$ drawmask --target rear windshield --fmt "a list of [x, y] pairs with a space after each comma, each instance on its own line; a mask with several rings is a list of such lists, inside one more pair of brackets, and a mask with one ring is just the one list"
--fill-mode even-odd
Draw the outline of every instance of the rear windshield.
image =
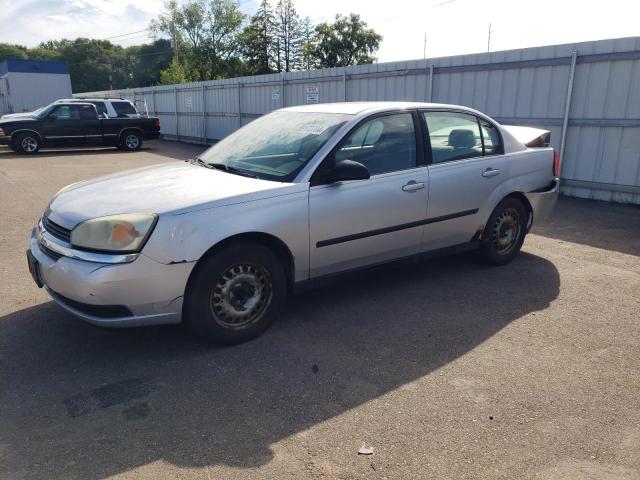
[[137, 112], [134, 106], [129, 102], [112, 102], [113, 107], [116, 112], [119, 116], [135, 115]]

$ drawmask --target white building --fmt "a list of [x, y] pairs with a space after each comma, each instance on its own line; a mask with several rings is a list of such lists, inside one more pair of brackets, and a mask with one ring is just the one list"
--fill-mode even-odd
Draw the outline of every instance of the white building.
[[53, 61], [14, 59], [6, 59], [0, 62], [0, 114], [32, 111], [53, 101], [62, 98], [70, 98], [72, 93], [68, 65], [66, 61]]

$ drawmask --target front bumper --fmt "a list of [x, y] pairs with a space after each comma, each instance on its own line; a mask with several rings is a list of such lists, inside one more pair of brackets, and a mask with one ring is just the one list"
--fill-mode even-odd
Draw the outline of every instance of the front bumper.
[[547, 219], [553, 211], [555, 207], [559, 193], [559, 179], [555, 178], [550, 186], [542, 191], [530, 192], [524, 194], [528, 200], [532, 208], [533, 215], [529, 227], [530, 228], [533, 222], [541, 222]]
[[11, 136], [9, 135], [3, 135], [5, 136], [0, 136], [0, 145], [9, 145], [11, 141]]
[[182, 303], [187, 281], [195, 262], [166, 265], [153, 260], [141, 253], [134, 261], [127, 263], [99, 263], [58, 255], [43, 248], [39, 243], [36, 229], [33, 229], [30, 242], [30, 252], [38, 260], [40, 276], [45, 288], [62, 308], [92, 324], [110, 327], [125, 327], [177, 323], [181, 322]]

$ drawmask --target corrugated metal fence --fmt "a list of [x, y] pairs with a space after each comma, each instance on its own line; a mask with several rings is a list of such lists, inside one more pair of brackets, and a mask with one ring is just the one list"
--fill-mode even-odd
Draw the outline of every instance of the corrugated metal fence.
[[378, 100], [426, 101], [467, 105], [484, 112], [504, 124], [536, 126], [551, 130], [554, 147], [565, 152], [562, 165], [563, 192], [567, 195], [640, 204], [640, 37], [634, 37], [488, 53], [310, 71], [292, 72], [177, 85], [115, 91], [83, 93], [75, 96], [120, 96], [138, 101], [146, 101], [150, 114], [160, 117], [164, 138], [201, 143], [212, 143], [259, 116], [281, 107], [307, 103]]

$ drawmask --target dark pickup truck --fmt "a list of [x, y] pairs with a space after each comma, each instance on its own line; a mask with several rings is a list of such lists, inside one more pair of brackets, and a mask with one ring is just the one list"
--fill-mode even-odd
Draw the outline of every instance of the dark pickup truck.
[[134, 151], [140, 148], [144, 139], [154, 139], [159, 137], [160, 123], [158, 118], [100, 118], [94, 105], [89, 103], [53, 103], [32, 116], [0, 120], [0, 144], [7, 144], [16, 152], [22, 154], [34, 154], [42, 147], [111, 145], [126, 150]]

